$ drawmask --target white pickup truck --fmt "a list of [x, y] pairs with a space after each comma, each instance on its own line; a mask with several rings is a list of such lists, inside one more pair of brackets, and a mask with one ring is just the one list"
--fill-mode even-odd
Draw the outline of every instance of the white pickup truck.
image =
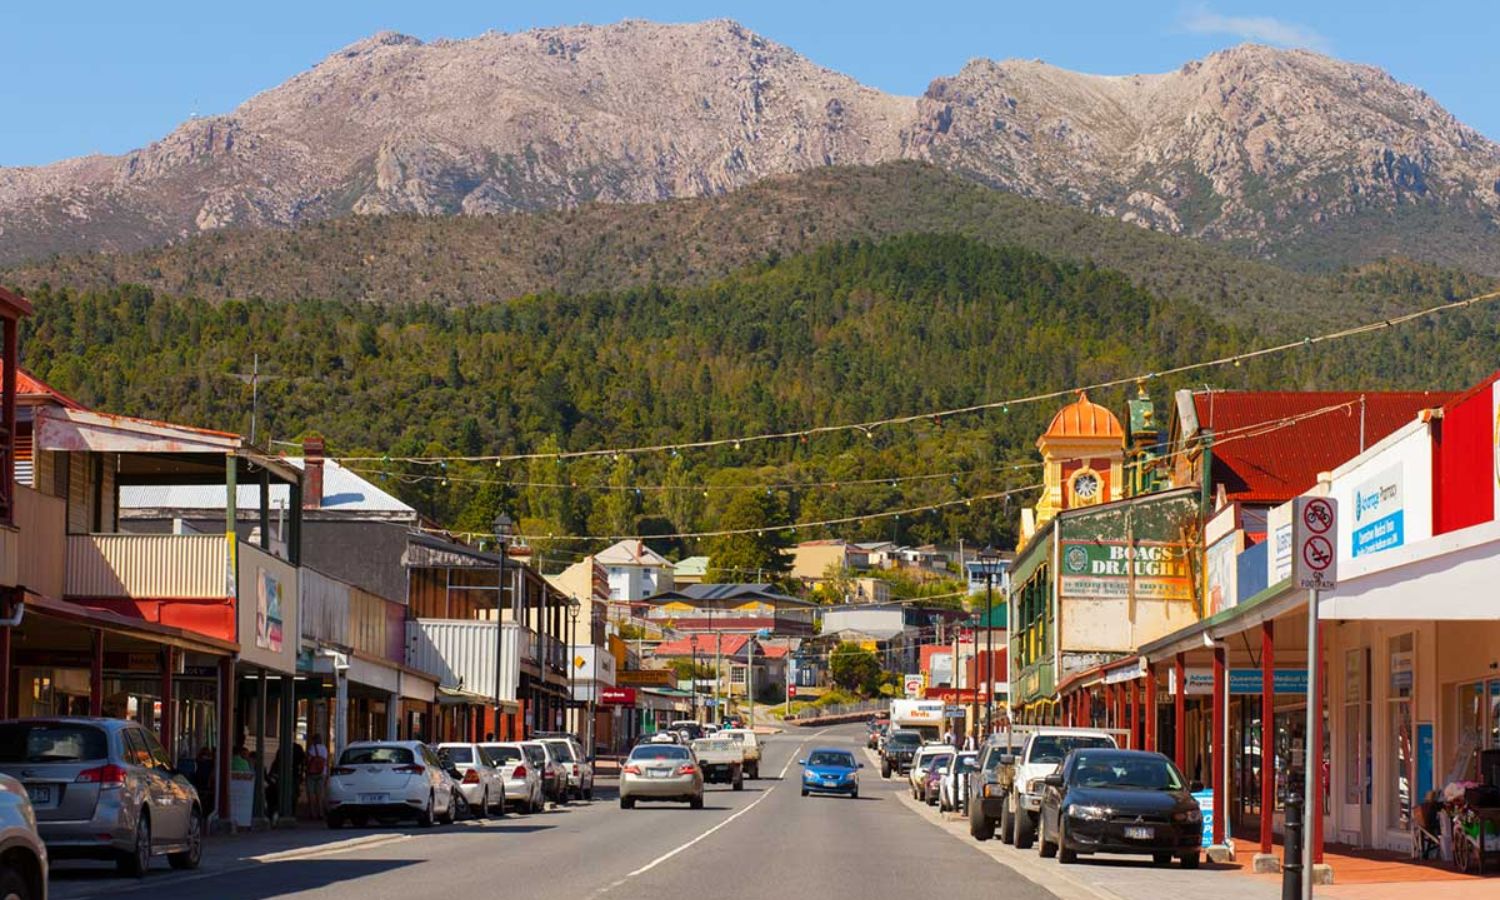
[[1035, 839], [1045, 777], [1056, 771], [1069, 751], [1080, 748], [1103, 747], [1114, 748], [1118, 743], [1109, 731], [1095, 729], [1037, 726], [1026, 735], [1018, 753], [999, 756], [999, 766], [1008, 771], [999, 779], [1001, 784], [1008, 785], [999, 823], [1002, 842], [1024, 849], [1031, 847]]
[[761, 745], [755, 732], [749, 729], [722, 729], [717, 737], [730, 739], [740, 743], [743, 750], [743, 766], [744, 776], [753, 779], [759, 779], [759, 765], [761, 757]]

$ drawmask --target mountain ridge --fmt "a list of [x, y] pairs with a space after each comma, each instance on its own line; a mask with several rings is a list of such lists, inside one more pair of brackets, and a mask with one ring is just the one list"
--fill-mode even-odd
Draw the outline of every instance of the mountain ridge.
[[251, 97], [229, 114], [191, 120], [147, 147], [116, 157], [85, 157], [27, 169], [0, 169], [0, 264], [79, 250], [132, 250], [223, 228], [284, 227], [352, 214], [475, 215], [724, 194], [766, 178], [832, 165], [872, 165], [906, 158], [926, 161], [991, 187], [1071, 205], [1155, 230], [1224, 243], [1237, 252], [1307, 269], [1357, 263], [1392, 253], [1492, 273], [1500, 271], [1500, 146], [1459, 121], [1424, 93], [1371, 66], [1245, 44], [1159, 74], [1104, 76], [1071, 72], [1036, 61], [975, 59], [913, 98], [878, 91], [725, 19], [679, 26], [632, 20], [427, 42], [382, 31], [336, 51], [305, 72]]

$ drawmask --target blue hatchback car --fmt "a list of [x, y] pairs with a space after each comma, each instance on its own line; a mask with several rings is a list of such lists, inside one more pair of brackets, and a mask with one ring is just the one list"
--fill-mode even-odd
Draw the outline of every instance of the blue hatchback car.
[[857, 769], [864, 767], [857, 762], [851, 751], [834, 748], [814, 749], [807, 759], [798, 761], [803, 768], [801, 792], [803, 796], [813, 793], [846, 794], [853, 798], [858, 798], [859, 786]]

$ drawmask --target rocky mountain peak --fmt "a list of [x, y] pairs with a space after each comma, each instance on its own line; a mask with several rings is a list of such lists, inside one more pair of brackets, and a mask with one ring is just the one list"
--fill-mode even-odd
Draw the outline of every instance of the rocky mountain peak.
[[720, 194], [769, 176], [838, 164], [864, 165], [903, 158], [927, 161], [997, 188], [1079, 206], [1153, 229], [1222, 241], [1255, 255], [1276, 256], [1320, 246], [1318, 235], [1340, 235], [1334, 264], [1403, 251], [1440, 221], [1463, 238], [1432, 249], [1428, 258], [1493, 271], [1500, 268], [1500, 149], [1421, 92], [1374, 68], [1303, 51], [1242, 44], [1163, 73], [1105, 76], [1074, 72], [1037, 60], [973, 60], [914, 99], [885, 94], [823, 67], [729, 19], [682, 25], [635, 20], [431, 41], [386, 31], [350, 45], [226, 115], [192, 120], [157, 142], [126, 154], [0, 172], [0, 262], [77, 249], [129, 249], [222, 227], [282, 227], [349, 213], [475, 214]]

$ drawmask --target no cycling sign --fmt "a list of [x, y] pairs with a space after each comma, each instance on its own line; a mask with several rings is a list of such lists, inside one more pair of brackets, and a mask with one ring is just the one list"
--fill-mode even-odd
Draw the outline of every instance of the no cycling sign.
[[1301, 588], [1313, 590], [1328, 590], [1337, 585], [1337, 505], [1335, 499], [1324, 497], [1299, 497], [1294, 500], [1293, 517], [1293, 547], [1294, 581]]

